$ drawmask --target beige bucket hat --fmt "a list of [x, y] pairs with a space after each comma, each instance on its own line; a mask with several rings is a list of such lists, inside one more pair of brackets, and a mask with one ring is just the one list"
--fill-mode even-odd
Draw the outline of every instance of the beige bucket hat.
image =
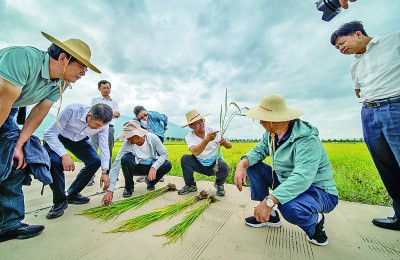
[[72, 56], [88, 67], [92, 70], [98, 73], [102, 72], [96, 67], [92, 64], [90, 62], [91, 55], [91, 51], [88, 45], [84, 42], [78, 39], [71, 38], [62, 42], [56, 39], [48, 34], [44, 32], [41, 32], [43, 36], [49, 40], [51, 42], [61, 48], [67, 52]]
[[121, 134], [117, 137], [122, 138], [129, 138], [135, 135], [137, 135], [141, 137], [145, 135], [146, 135], [147, 132], [148, 131], [140, 127], [140, 123], [136, 121], [132, 120], [128, 120], [130, 121], [125, 122], [123, 126]]
[[259, 106], [246, 111], [245, 116], [255, 119], [264, 121], [273, 122], [281, 122], [293, 120], [298, 118], [305, 113], [302, 109], [292, 107], [287, 105], [283, 97], [279, 95], [275, 94], [271, 94], [262, 98], [260, 102]]
[[193, 110], [192, 110], [187, 113], [186, 114], [187, 124], [186, 124], [180, 128], [183, 128], [189, 125], [190, 124], [195, 122], [209, 115], [210, 114], [202, 115], [195, 109]]

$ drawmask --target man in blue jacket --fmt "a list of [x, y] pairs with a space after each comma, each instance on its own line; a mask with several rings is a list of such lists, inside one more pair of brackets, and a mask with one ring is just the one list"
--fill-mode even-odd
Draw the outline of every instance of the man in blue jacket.
[[[262, 227], [266, 226], [277, 227], [282, 226], [278, 213], [274, 208], [275, 204], [287, 221], [298, 226], [305, 231], [310, 242], [317, 245], [324, 246], [328, 244], [328, 239], [324, 226], [325, 221], [324, 214], [333, 210], [338, 202], [338, 192], [334, 184], [333, 174], [327, 154], [318, 136], [318, 130], [307, 122], [297, 118], [304, 114], [303, 110], [287, 106], [283, 96], [273, 94], [264, 97], [261, 101], [259, 106], [246, 112], [246, 116], [260, 121], [266, 132], [259, 143], [243, 157], [237, 165], [234, 180], [235, 184], [241, 192], [242, 184], [246, 182], [246, 172], [250, 181], [251, 199], [261, 202], [254, 210], [254, 215], [245, 219], [245, 223], [252, 227]], [[267, 156], [271, 157], [272, 165], [267, 165], [263, 161]], [[270, 194], [269, 188], [273, 190]]]

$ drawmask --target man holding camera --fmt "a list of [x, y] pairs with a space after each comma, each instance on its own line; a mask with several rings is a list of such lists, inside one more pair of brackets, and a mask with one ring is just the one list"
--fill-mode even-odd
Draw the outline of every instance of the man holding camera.
[[369, 37], [365, 31], [361, 22], [354, 20], [339, 27], [331, 36], [331, 43], [343, 54], [355, 54], [351, 67], [351, 73], [354, 90], [359, 102], [363, 104], [361, 112], [361, 116], [364, 139], [382, 180], [393, 202], [394, 216], [383, 219], [373, 218], [372, 222], [378, 227], [400, 231], [400, 131], [400, 31], [381, 37]]

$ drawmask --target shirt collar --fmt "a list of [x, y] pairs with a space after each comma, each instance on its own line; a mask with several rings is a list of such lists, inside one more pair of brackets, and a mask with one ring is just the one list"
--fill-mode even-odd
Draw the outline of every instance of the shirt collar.
[[102, 96], [100, 96], [100, 99], [103, 100], [112, 100], [111, 96], [110, 95], [109, 99], [106, 99]]
[[[374, 36], [366, 46], [366, 52], [375, 44], [378, 43], [381, 38], [380, 36], [375, 36], [375, 38]], [[363, 54], [355, 54], [355, 56], [353, 57], [357, 58], [361, 57], [361, 56], [366, 53], [362, 53]]]
[[49, 63], [50, 57], [48, 53], [47, 54], [46, 52], [45, 57], [42, 67], [42, 77], [46, 79], [50, 80], [49, 69], [50, 69], [49, 67]]
[[90, 107], [85, 109], [84, 108], [82, 116], [80, 118], [81, 121], [86, 123], [87, 125], [87, 122], [86, 117], [89, 112], [91, 108]]

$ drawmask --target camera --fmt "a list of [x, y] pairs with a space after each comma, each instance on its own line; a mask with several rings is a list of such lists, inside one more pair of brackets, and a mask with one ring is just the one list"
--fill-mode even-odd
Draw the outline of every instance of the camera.
[[323, 12], [322, 19], [323, 20], [328, 22], [338, 14], [341, 12], [341, 6], [339, 2], [339, 0], [319, 0], [316, 4], [316, 6], [318, 10]]

